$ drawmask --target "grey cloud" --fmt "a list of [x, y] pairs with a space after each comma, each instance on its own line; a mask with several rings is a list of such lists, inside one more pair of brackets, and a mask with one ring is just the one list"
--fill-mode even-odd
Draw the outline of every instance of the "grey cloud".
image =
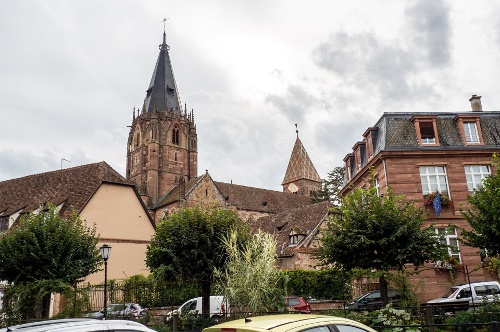
[[331, 34], [328, 41], [317, 46], [313, 51], [313, 58], [315, 62], [319, 67], [327, 69], [341, 75], [350, 75], [354, 72], [358, 71], [360, 66], [363, 66], [368, 53], [377, 48], [378, 44], [377, 40], [371, 33], [367, 33], [350, 35], [342, 31]]
[[60, 157], [55, 155], [52, 151], [46, 151], [38, 152], [26, 149], [24, 150], [6, 148], [0, 149], [0, 153], [2, 156], [2, 162], [0, 166], [0, 181], [22, 177], [33, 174], [55, 170], [61, 168], [58, 164], [60, 160]]
[[422, 52], [431, 66], [438, 66], [446, 64], [450, 62], [450, 43], [451, 33], [449, 23], [449, 8], [445, 5], [443, 0], [436, 0], [432, 1], [424, 0], [416, 0], [413, 4], [407, 8], [405, 12], [410, 30], [412, 46], [416, 52]]
[[298, 85], [289, 85], [285, 94], [286, 95], [281, 95], [271, 94], [267, 96], [265, 100], [276, 107], [283, 115], [291, 121], [300, 122], [304, 122], [304, 117], [307, 113], [306, 110], [316, 105], [318, 101], [315, 97], [310, 94], [302, 87]]

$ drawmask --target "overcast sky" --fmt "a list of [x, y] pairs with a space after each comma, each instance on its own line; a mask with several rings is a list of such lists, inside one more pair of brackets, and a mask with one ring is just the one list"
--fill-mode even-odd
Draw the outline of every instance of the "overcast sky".
[[298, 124], [300, 138], [322, 179], [343, 160], [367, 128], [374, 125], [384, 112], [469, 112], [471, 94], [482, 95], [483, 111], [500, 111], [500, 0], [453, 1], [431, 0], [410, 1], [390, 0], [299, 0], [205, 0], [201, 1], [77, 0], [0, 0], [0, 181], [104, 160], [124, 176], [126, 165], [126, 145], [134, 107], [141, 107], [158, 55], [163, 32], [162, 17], [169, 17], [166, 26], [167, 41], [181, 101], [194, 111], [199, 144], [198, 173], [202, 175], [206, 168], [216, 181], [280, 190], [295, 139], [295, 124]]

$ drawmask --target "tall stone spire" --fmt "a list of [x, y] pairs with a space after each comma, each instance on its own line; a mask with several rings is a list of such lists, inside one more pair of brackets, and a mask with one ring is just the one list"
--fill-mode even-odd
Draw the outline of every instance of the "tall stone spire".
[[146, 96], [144, 102], [144, 108], [146, 112], [153, 112], [154, 108], [159, 112], [169, 111], [167, 112], [181, 113], [181, 103], [174, 76], [169, 54], [169, 47], [166, 42], [166, 34], [164, 30], [163, 37], [163, 43], [159, 45], [160, 52], [156, 64], [149, 86], [146, 92]]
[[321, 190], [321, 179], [307, 153], [297, 134], [297, 138], [295, 142], [286, 172], [284, 179], [282, 183], [283, 191], [303, 195], [311, 195], [316, 191]]
[[147, 93], [141, 113], [133, 117], [128, 140], [126, 178], [136, 184], [138, 191], [148, 208], [153, 209], [170, 190], [179, 184], [197, 177], [197, 135], [193, 112], [187, 114], [187, 105], [182, 109], [169, 55], [169, 47], [166, 43], [166, 35], [164, 31], [159, 54]]

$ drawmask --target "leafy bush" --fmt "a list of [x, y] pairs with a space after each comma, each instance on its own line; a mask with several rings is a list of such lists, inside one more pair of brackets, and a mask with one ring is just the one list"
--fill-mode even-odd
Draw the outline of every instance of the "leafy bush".
[[316, 270], [296, 270], [286, 271], [289, 278], [287, 286], [287, 292], [289, 295], [293, 295], [319, 299], [324, 299], [347, 300], [352, 298], [351, 286], [350, 286], [352, 279], [351, 274], [346, 272], [331, 268], [330, 269]]
[[[454, 317], [450, 318], [449, 323], [454, 324], [481, 323], [489, 323], [493, 321], [500, 321], [500, 303], [496, 302], [494, 303], [486, 304], [481, 306], [474, 311], [466, 311], [458, 312]], [[470, 325], [459, 325], [457, 329], [460, 332], [471, 332], [478, 329], [477, 327]]]

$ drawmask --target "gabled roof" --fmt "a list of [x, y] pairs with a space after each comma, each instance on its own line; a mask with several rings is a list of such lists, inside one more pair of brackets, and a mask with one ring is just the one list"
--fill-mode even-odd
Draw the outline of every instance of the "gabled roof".
[[[287, 210], [310, 204], [310, 197], [265, 189], [213, 181], [215, 185], [220, 192], [222, 196], [226, 197], [226, 203], [240, 210], [258, 211], [272, 213], [278, 213]], [[205, 174], [187, 182], [184, 187], [185, 195], [180, 195], [181, 188], [178, 184], [170, 190], [167, 194], [159, 198], [158, 202], [155, 206], [154, 209], [179, 201], [179, 196], [187, 197], [188, 195], [205, 176], [210, 176], [207, 172]]]
[[[248, 222], [252, 233], [256, 233], [260, 230], [266, 233], [274, 235], [277, 241], [278, 248], [277, 249], [279, 256], [286, 256], [301, 248], [308, 248], [313, 240], [315, 239], [322, 222], [326, 219], [334, 207], [330, 202], [326, 201], [285, 211], [276, 215], [263, 217], [256, 220], [249, 220]], [[295, 246], [290, 246], [290, 241], [289, 236], [292, 230], [296, 233], [302, 235], [306, 237]]]
[[266, 212], [276, 213], [306, 205], [310, 205], [311, 197], [300, 195], [258, 188], [220, 182], [214, 182], [224, 196], [228, 198], [227, 202], [241, 210], [259, 211]]
[[163, 42], [160, 46], [160, 51], [152, 77], [148, 88], [146, 97], [144, 101], [144, 110], [149, 113], [154, 111], [161, 112], [167, 111], [181, 114], [181, 103], [175, 80], [169, 55], [169, 47], [166, 43], [166, 35], [164, 31], [163, 38]]
[[321, 183], [321, 179], [308, 155], [303, 145], [298, 137], [297, 137], [289, 162], [284, 179], [281, 185], [284, 185], [301, 179], [310, 180], [316, 182]]
[[15, 179], [0, 182], [0, 215], [4, 215], [8, 216], [17, 212], [23, 213], [37, 209], [40, 205], [50, 203], [57, 205], [64, 203], [59, 213], [65, 217], [69, 217], [74, 209], [79, 214], [102, 183], [110, 183], [129, 186], [133, 188], [138, 200], [142, 203], [133, 184], [128, 181], [105, 162], [100, 162], [54, 171], [31, 175]]

